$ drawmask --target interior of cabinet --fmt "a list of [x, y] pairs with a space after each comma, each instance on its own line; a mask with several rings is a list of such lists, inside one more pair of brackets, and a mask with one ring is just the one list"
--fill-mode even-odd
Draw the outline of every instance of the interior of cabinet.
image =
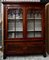
[[41, 37], [42, 35], [41, 36], [42, 30], [42, 21], [41, 14], [39, 10], [35, 10], [35, 11], [30, 9], [28, 10], [27, 19], [27, 25], [28, 37]]
[[9, 10], [8, 13], [8, 38], [22, 38], [23, 36], [23, 32], [22, 34], [23, 30], [23, 19], [22, 15], [23, 13], [22, 9], [16, 9], [14, 10]]
[[[23, 27], [24, 29], [23, 22], [23, 11], [20, 7], [19, 9], [9, 9], [8, 12], [8, 38], [23, 38]], [[27, 22], [27, 31], [26, 35], [27, 33], [27, 38], [41, 37], [42, 37], [42, 16], [40, 10], [36, 9], [38, 10], [28, 9], [27, 16], [27, 20], [26, 18]]]

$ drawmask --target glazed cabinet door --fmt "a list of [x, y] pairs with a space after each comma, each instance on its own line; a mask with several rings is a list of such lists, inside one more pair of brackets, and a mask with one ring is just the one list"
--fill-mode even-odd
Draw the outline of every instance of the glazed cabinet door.
[[42, 27], [43, 20], [42, 15], [43, 17], [42, 10], [40, 9], [34, 9], [36, 8], [33, 9], [32, 7], [28, 7], [27, 10], [27, 15], [26, 13], [27, 18], [26, 16], [27, 22], [27, 38], [42, 38], [43, 36], [43, 25]]
[[24, 38], [24, 11], [25, 11], [24, 7], [18, 6], [8, 6], [6, 9], [6, 24], [5, 22], [6, 26], [6, 37], [7, 41], [9, 39], [14, 39], [19, 38], [17, 39], [22, 38]]

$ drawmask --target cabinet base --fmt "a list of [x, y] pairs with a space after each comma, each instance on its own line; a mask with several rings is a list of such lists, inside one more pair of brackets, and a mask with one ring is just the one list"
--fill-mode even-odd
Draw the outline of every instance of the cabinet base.
[[3, 59], [7, 59], [5, 58], [8, 56], [13, 56], [11, 57], [16, 56], [28, 56], [39, 55], [43, 55], [43, 57], [46, 57], [46, 53], [43, 53], [39, 54], [33, 54], [25, 55], [27, 54], [23, 55], [19, 54], [21, 55], [17, 54], [19, 55], [8, 55], [6, 56], [5, 54], [3, 57]]

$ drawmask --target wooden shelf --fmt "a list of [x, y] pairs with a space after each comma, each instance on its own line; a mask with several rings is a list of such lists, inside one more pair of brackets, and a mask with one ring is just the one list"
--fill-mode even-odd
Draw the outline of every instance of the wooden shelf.
[[35, 19], [33, 18], [27, 18], [27, 19], [31, 20], [29, 19]]
[[10, 32], [24, 32], [22, 31], [7, 31]]
[[10, 19], [14, 20], [15, 19], [15, 20], [18, 19], [22, 19], [24, 18], [7, 18]]
[[27, 19], [31, 20], [29, 19], [35, 19], [33, 20], [37, 19], [38, 20], [43, 18], [27, 18]]
[[29, 32], [43, 32], [41, 31], [26, 31]]

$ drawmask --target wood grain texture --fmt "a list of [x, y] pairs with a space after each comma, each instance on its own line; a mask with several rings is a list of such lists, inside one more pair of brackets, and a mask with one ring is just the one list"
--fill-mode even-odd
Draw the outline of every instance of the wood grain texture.
[[[17, 3], [16, 5], [15, 3], [6, 3], [6, 4], [4, 4], [5, 7], [4, 7], [5, 10], [3, 11], [6, 12], [4, 13], [4, 28], [5, 30], [4, 30], [4, 56], [6, 56], [6, 55], [28, 55], [28, 54], [38, 54], [38, 53], [41, 54], [41, 53], [44, 54], [47, 51], [45, 50], [45, 9], [44, 8], [45, 8], [45, 5], [40, 3], [36, 3], [36, 4], [34, 3], [31, 4], [31, 3], [25, 3], [25, 4], [24, 3]], [[23, 27], [23, 35], [24, 35], [23, 38], [8, 38], [8, 20], [7, 20], [8, 17], [7, 16], [8, 15], [8, 9], [10, 9], [10, 6], [12, 10], [13, 8], [16, 9], [16, 7], [18, 8], [19, 7], [23, 9], [23, 12], [25, 12], [23, 13], [23, 25], [24, 27]], [[27, 37], [27, 27], [26, 26], [27, 26], [27, 19], [26, 20], [27, 12], [30, 8], [33, 9], [35, 11], [35, 10], [40, 10], [42, 15], [42, 37], [36, 38], [34, 37], [34, 38], [29, 38]], [[16, 6], [15, 8], [13, 7]], [[17, 6], [18, 6], [18, 7]], [[28, 9], [28, 10], [27, 10]], [[6, 14], [5, 14], [6, 13]]]

